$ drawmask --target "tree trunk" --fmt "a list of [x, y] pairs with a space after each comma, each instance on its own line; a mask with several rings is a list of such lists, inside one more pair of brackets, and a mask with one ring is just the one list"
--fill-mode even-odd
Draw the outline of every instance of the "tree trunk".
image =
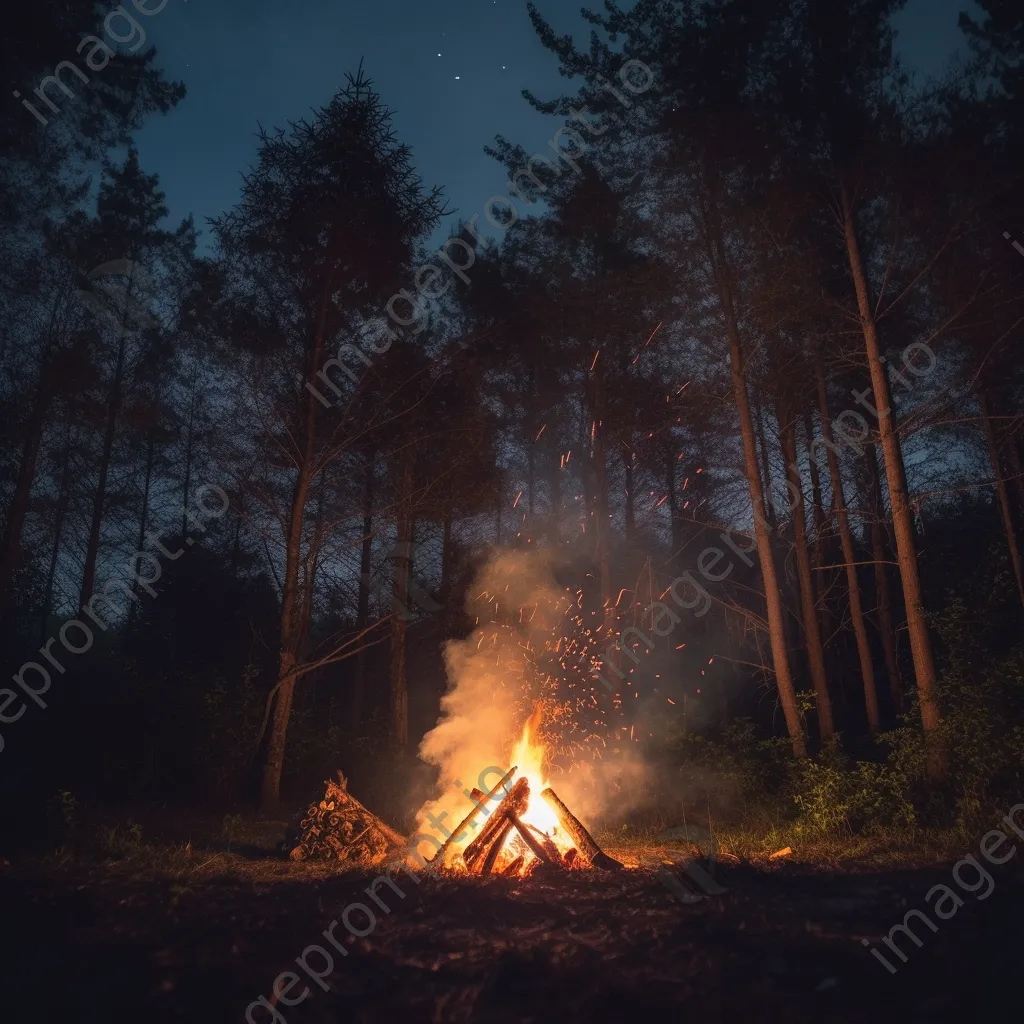
[[731, 379], [738, 415], [760, 564], [764, 584], [771, 651], [778, 691], [794, 753], [798, 757], [807, 757], [806, 741], [786, 646], [784, 613], [778, 582], [759, 467], [755, 431], [747, 389], [741, 339], [734, 305], [732, 285], [726, 276], [726, 263], [723, 244], [716, 223], [708, 225], [712, 232], [713, 262], [720, 299], [723, 311], [730, 356]]
[[106, 494], [106, 489], [122, 396], [122, 390], [127, 349], [127, 335], [122, 331], [118, 340], [118, 350], [114, 376], [108, 400], [99, 468], [99, 475], [94, 496], [92, 513], [80, 594], [80, 605], [85, 605], [93, 594]]
[[[769, 456], [764, 425], [763, 411], [759, 403], [755, 403], [753, 409], [762, 471], [763, 475], [764, 493], [770, 496], [774, 493], [773, 489]], [[776, 525], [776, 520], [774, 508], [770, 499], [766, 503], [766, 515], [770, 528], [774, 529]]]
[[[302, 563], [302, 541], [306, 508], [313, 480], [316, 428], [317, 400], [308, 388], [302, 388], [299, 400], [299, 419], [302, 432], [297, 458], [297, 470], [285, 533], [285, 562], [283, 576], [279, 636], [280, 640], [279, 669], [272, 721], [262, 779], [260, 805], [264, 812], [274, 812], [280, 805], [280, 788], [283, 771], [287, 732], [298, 674], [297, 660], [307, 623], [301, 618], [305, 603], [300, 592], [299, 574]], [[306, 380], [313, 379], [322, 363], [328, 304], [334, 284], [329, 277], [322, 292], [315, 331], [307, 355]]]
[[812, 486], [813, 517], [814, 529], [813, 563], [817, 570], [813, 573], [816, 591], [816, 603], [823, 646], [827, 647], [828, 641], [832, 634], [832, 619], [828, 603], [830, 588], [831, 571], [822, 568], [827, 565], [826, 548], [826, 528], [829, 521], [823, 505], [823, 496], [818, 466], [812, 454], [814, 439], [813, 417], [810, 412], [806, 411], [803, 418], [805, 435], [805, 447], [808, 457], [809, 474]]
[[992, 468], [995, 486], [1008, 550], [1022, 606], [1024, 606], [1024, 575], [1008, 491], [1002, 469], [997, 440], [992, 422], [988, 397], [984, 389], [979, 389], [977, 394], [985, 432], [988, 454]]
[[63, 528], [71, 498], [72, 446], [75, 400], [73, 395], [67, 402], [64, 446], [62, 452], [53, 533], [53, 542], [47, 571], [43, 603], [43, 614], [41, 624], [41, 643], [45, 641], [49, 616], [52, 612], [52, 607], [56, 573], [62, 541]]
[[816, 369], [822, 433], [826, 448], [835, 508], [847, 578], [851, 620], [855, 636], [864, 691], [865, 705], [869, 729], [873, 735], [879, 731], [880, 725], [876, 685], [868, 636], [862, 608], [856, 564], [856, 555], [845, 500], [841, 471], [835, 449], [828, 402], [826, 382], [821, 362], [816, 360]]
[[49, 409], [53, 399], [52, 366], [49, 356], [44, 355], [40, 369], [40, 376], [26, 428], [26, 436], [4, 532], [3, 547], [0, 553], [0, 615], [6, 611], [11, 595], [14, 578], [21, 562], [21, 539], [38, 462], [38, 458]]
[[1019, 448], [1018, 438], [1012, 434], [1008, 439], [1007, 454], [1017, 493], [1018, 508], [1024, 515], [1024, 467], [1021, 460]]
[[834, 722], [816, 606], [810, 555], [808, 546], [803, 491], [797, 459], [795, 424], [782, 415], [779, 424], [781, 445], [790, 487], [795, 553], [807, 657], [816, 697], [817, 714], [821, 739], [826, 740], [834, 734]]
[[[364, 473], [362, 535], [356, 621], [355, 626], [357, 635], [366, 628], [369, 620], [369, 603], [371, 580], [373, 535], [373, 513], [375, 456], [374, 452], [367, 460]], [[366, 662], [366, 650], [362, 647], [356, 656], [350, 712], [350, 723], [353, 730], [358, 729], [361, 723], [365, 688]]]
[[[146, 461], [144, 474], [142, 503], [136, 549], [137, 553], [143, 551], [146, 537], [146, 528], [149, 509], [152, 474], [155, 461], [155, 431], [152, 427], [147, 433]], [[129, 603], [128, 620], [129, 627], [134, 623], [137, 602], [133, 601]], [[137, 594], [138, 581], [133, 577], [132, 593]]]
[[896, 711], [902, 710], [903, 698], [898, 665], [887, 568], [887, 552], [884, 533], [884, 508], [876, 448], [872, 444], [867, 446], [866, 457], [872, 489], [872, 501], [873, 513], [871, 525], [871, 535], [876, 587], [876, 601], [879, 630], [882, 642], [892, 698]]
[[881, 348], [870, 296], [866, 270], [861, 256], [850, 198], [844, 183], [841, 189], [841, 210], [849, 263], [853, 280], [875, 403], [874, 413], [878, 418], [878, 429], [889, 492], [897, 558], [901, 576], [922, 725], [931, 747], [928, 760], [929, 776], [936, 781], [944, 779], [948, 772], [948, 757], [936, 738], [942, 720], [936, 692], [936, 671], [931, 641], [928, 633], [917, 559], [915, 533], [899, 438], [895, 428], [891, 393], [883, 365]]
[[193, 378], [190, 396], [189, 411], [186, 434], [185, 455], [185, 462], [183, 478], [182, 517], [182, 537], [188, 536], [188, 522], [187, 511], [189, 506], [193, 457], [196, 397], [195, 381]]
[[405, 748], [408, 744], [407, 632], [408, 596], [411, 567], [413, 519], [412, 515], [413, 455], [407, 450], [402, 455], [396, 523], [396, 545], [393, 570], [394, 576], [389, 675], [390, 681], [390, 708], [393, 738], [398, 748]]

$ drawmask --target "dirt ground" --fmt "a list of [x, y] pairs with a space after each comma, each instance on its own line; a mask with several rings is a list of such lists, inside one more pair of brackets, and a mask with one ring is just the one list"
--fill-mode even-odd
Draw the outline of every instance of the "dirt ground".
[[[717, 878], [729, 891], [688, 906], [677, 901], [649, 867], [617, 872], [572, 872], [555, 879], [402, 879], [403, 900], [384, 886], [380, 895], [391, 908], [364, 939], [336, 930], [349, 955], [336, 950], [326, 992], [306, 976], [288, 995], [311, 991], [301, 1004], [276, 1008], [286, 1024], [448, 1024], [530, 1024], [671, 1020], [793, 1022], [1018, 1020], [1024, 1000], [1019, 964], [1024, 920], [1024, 881], [1019, 858], [990, 870], [996, 887], [985, 901], [960, 891], [965, 904], [934, 933], [919, 922], [920, 949], [902, 938], [909, 959], [891, 975], [861, 944], [867, 938], [873, 945], [912, 908], [928, 909], [924, 896], [935, 883], [952, 885], [951, 862], [878, 869], [860, 862], [827, 866], [802, 860], [795, 856], [774, 861], [718, 863]], [[0, 907], [4, 934], [2, 1020], [27, 1024], [113, 1022], [237, 1022], [312, 943], [329, 946], [320, 933], [352, 902], [372, 903], [363, 891], [374, 875], [340, 874], [331, 865], [291, 863], [273, 850], [274, 827], [264, 827], [265, 838], [233, 843], [146, 844], [104, 864], [70, 856], [0, 863]], [[637, 863], [635, 846], [607, 849], [627, 863]], [[257, 1024], [274, 1018], [260, 1007], [251, 1018]], [[312, 969], [325, 969], [313, 953]]]

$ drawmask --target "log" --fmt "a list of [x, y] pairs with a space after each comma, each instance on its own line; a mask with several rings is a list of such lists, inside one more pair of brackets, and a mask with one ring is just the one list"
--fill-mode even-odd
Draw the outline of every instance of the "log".
[[479, 835], [463, 852], [463, 858], [467, 867], [472, 870], [474, 864], [486, 850], [494, 837], [502, 827], [510, 814], [519, 814], [526, 808], [529, 798], [529, 786], [528, 781], [525, 777], [518, 780], [495, 811], [486, 821]]
[[525, 823], [529, 829], [535, 833], [540, 844], [553, 862], [558, 864], [562, 864], [563, 860], [561, 853], [551, 838], [537, 827], [529, 823]]
[[499, 873], [503, 876], [512, 876], [517, 874], [522, 866], [524, 859], [524, 855], [520, 855]]
[[[484, 809], [487, 803], [496, 796], [499, 791], [505, 787], [517, 770], [517, 766], [513, 766], [490, 792], [481, 800], [477, 801], [474, 807], [463, 820], [458, 827], [445, 841], [434, 857], [429, 863], [443, 866], [445, 854], [451, 843], [461, 841], [464, 831], [474, 824], [476, 818]], [[473, 794], [481, 793], [475, 788], [471, 790]]]
[[354, 866], [371, 867], [393, 856], [405, 846], [404, 839], [350, 794], [346, 777], [339, 771], [336, 779], [326, 780], [324, 798], [309, 806], [306, 816], [301, 823], [298, 843], [290, 852], [290, 859], [298, 861], [312, 858], [335, 859]]
[[555, 812], [560, 823], [572, 840], [579, 854], [587, 864], [607, 870], [623, 869], [622, 863], [606, 855], [586, 829], [559, 798], [552, 788], [547, 788], [540, 794]]
[[511, 818], [507, 815], [505, 821], [499, 830], [496, 837], [487, 852], [481, 868], [480, 873], [483, 877], [489, 875], [513, 825]]
[[523, 823], [514, 812], [508, 811], [507, 815], [522, 838], [536, 858], [541, 862], [557, 864], [560, 868], [562, 864], [561, 857], [555, 848], [556, 859], [552, 860], [551, 856], [531, 833], [531, 827]]

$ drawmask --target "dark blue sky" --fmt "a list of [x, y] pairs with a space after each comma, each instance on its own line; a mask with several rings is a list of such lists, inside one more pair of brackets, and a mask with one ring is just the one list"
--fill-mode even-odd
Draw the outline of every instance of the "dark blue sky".
[[[489, 195], [505, 192], [502, 168], [482, 152], [498, 133], [535, 151], [543, 150], [558, 124], [534, 112], [520, 95], [526, 86], [544, 99], [560, 93], [568, 83], [558, 75], [555, 60], [540, 44], [529, 21], [524, 0], [306, 0], [284, 4], [276, 0], [170, 0], [161, 13], [144, 20], [148, 37], [157, 47], [159, 65], [188, 88], [187, 98], [166, 117], [154, 117], [137, 138], [144, 168], [159, 173], [174, 224], [190, 212], [203, 232], [206, 220], [237, 202], [241, 172], [254, 161], [256, 125], [280, 126], [326, 103], [360, 59], [394, 116], [398, 135], [411, 146], [424, 185], [443, 185], [455, 218], [480, 212]], [[957, 12], [972, 5], [966, 0], [911, 0], [898, 22], [901, 52], [911, 65], [925, 72], [937, 72], [961, 38], [956, 26]], [[582, 0], [536, 0], [555, 29], [585, 39], [587, 26], [578, 15]]]

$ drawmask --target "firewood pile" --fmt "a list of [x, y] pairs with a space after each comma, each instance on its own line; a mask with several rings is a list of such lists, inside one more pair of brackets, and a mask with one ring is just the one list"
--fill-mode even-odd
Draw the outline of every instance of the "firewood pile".
[[292, 860], [319, 859], [335, 860], [356, 867], [370, 867], [398, 854], [406, 845], [402, 836], [388, 826], [349, 793], [345, 776], [339, 770], [336, 780], [326, 780], [324, 799], [310, 805], [305, 818], [301, 821], [299, 842], [289, 854]]
[[[607, 870], [621, 869], [623, 865], [603, 852], [591, 835], [550, 787], [539, 794], [556, 815], [561, 826], [574, 845], [563, 854], [549, 836], [524, 820], [529, 805], [530, 790], [528, 781], [524, 776], [507, 788], [517, 769], [513, 767], [489, 794], [473, 789], [474, 807], [451, 836], [465, 836], [500, 792], [505, 790], [505, 796], [486, 820], [476, 836], [462, 851], [462, 863], [469, 873], [483, 876], [497, 874], [509, 876], [529, 874], [538, 869], [566, 870], [592, 867]], [[499, 865], [499, 856], [512, 832], [518, 840], [512, 850], [521, 849], [511, 860]], [[437, 853], [433, 864], [443, 866], [451, 837]]]

